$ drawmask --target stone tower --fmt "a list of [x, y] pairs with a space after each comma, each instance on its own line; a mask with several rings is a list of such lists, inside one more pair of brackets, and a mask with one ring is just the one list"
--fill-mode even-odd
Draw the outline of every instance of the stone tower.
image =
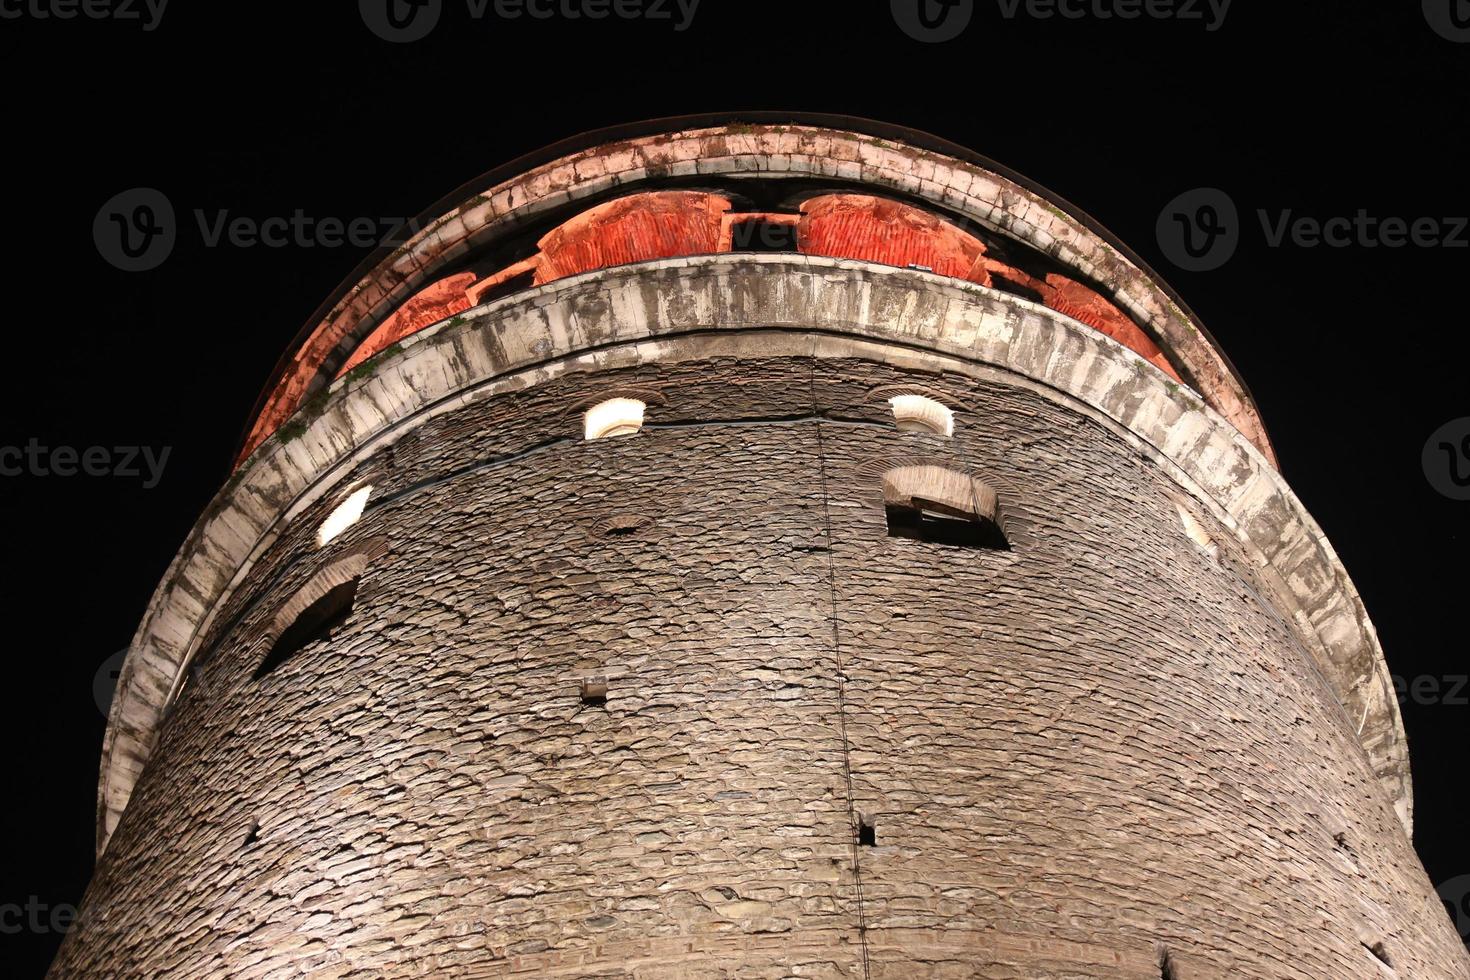
[[259, 402], [235, 472], [189, 536], [147, 610], [118, 683], [100, 770], [97, 872], [52, 976], [170, 978], [1127, 978], [1465, 978], [1470, 963], [1412, 848], [1410, 772], [1395, 697], [1371, 623], [1332, 547], [1280, 476], [1250, 393], [1183, 301], [1094, 221], [1015, 174], [932, 137], [857, 120], [671, 120], [570, 141], [479, 180], [436, 209], [406, 246], [362, 267], [309, 324]]

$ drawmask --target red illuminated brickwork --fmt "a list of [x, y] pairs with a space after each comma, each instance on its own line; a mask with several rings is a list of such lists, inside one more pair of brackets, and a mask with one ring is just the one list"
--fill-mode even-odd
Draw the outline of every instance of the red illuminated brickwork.
[[900, 202], [864, 195], [838, 194], [813, 198], [803, 203], [799, 239], [802, 253], [868, 261], [899, 267], [920, 266], [944, 276], [967, 278], [984, 249], [982, 242], [935, 215]]
[[[798, 225], [798, 248], [801, 253], [922, 269], [991, 287], [1000, 279], [1035, 293], [1047, 307], [1079, 321], [1118, 341], [1178, 380], [1179, 376], [1160, 348], [1130, 317], [1096, 291], [1057, 272], [1040, 279], [988, 256], [984, 242], [934, 213], [895, 200], [859, 194], [826, 194], [803, 201], [800, 214], [730, 213], [732, 201], [718, 194], [695, 191], [659, 191], [630, 195], [600, 204], [556, 227], [539, 240], [537, 254], [482, 278], [467, 272], [445, 277], [413, 296], [376, 328], [337, 372], [337, 378], [403, 338], [485, 301], [492, 292], [525, 275], [533, 286], [608, 267], [682, 256], [730, 252], [733, 223], [752, 220]], [[257, 420], [241, 456], [242, 460], [299, 408], [320, 366], [335, 345], [331, 335], [319, 331], [299, 353]]]
[[731, 201], [718, 195], [695, 192], [655, 192], [618, 199], [594, 208], [574, 218], [543, 237], [539, 243], [542, 259], [537, 269], [536, 285], [610, 266], [695, 254], [709, 254], [719, 251], [723, 215], [730, 209]]
[[444, 278], [417, 293], [374, 330], [354, 352], [338, 373], [339, 377], [407, 336], [468, 309], [472, 305], [467, 291], [477, 278], [473, 273], [466, 272]]

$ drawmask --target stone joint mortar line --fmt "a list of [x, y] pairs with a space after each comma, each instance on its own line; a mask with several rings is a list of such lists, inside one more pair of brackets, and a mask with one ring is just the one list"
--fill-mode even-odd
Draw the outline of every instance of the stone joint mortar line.
[[834, 657], [836, 669], [838, 717], [846, 795], [846, 799], [858, 918], [858, 930], [862, 956], [864, 980], [871, 980], [864, 900], [859, 852], [858, 829], [853, 797], [853, 784], [850, 762], [850, 750], [845, 713], [845, 666], [841, 654], [835, 585], [835, 559], [824, 448], [820, 415], [815, 393], [815, 372], [818, 358], [813, 352], [809, 382], [813, 416], [816, 420], [817, 449], [825, 531], [828, 545], [829, 591]]

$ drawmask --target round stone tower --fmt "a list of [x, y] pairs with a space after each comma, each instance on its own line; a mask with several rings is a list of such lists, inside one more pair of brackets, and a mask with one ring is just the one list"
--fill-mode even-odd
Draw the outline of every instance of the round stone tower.
[[96, 874], [52, 976], [178, 978], [589, 977], [606, 978], [1466, 978], [1470, 963], [1413, 850], [1407, 753], [1393, 690], [1371, 623], [1333, 548], [1281, 478], [1249, 392], [1189, 309], [1124, 246], [1075, 208], [993, 163], [931, 137], [863, 121], [756, 117], [664, 121], [580, 138], [486, 176], [434, 209], [405, 247], [367, 262], [314, 317], [262, 395], [232, 476], [187, 539], [144, 616], [119, 682], [102, 757]]

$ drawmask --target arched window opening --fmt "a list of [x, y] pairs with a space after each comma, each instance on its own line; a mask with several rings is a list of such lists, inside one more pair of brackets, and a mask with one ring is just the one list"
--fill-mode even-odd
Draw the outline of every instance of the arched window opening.
[[949, 546], [993, 550], [1010, 550], [1009, 542], [1001, 526], [997, 496], [993, 490], [963, 473], [935, 465], [915, 465], [891, 469], [883, 477], [883, 491], [889, 536]]
[[948, 437], [953, 435], [954, 427], [953, 411], [938, 401], [921, 395], [905, 394], [889, 398], [897, 427], [903, 431], [914, 431], [934, 433]]
[[584, 418], [584, 433], [586, 439], [591, 440], [636, 434], [642, 428], [646, 406], [645, 402], [636, 399], [619, 397], [603, 401], [587, 411]]
[[355, 577], [335, 586], [306, 606], [281, 633], [254, 674], [254, 679], [258, 680], [271, 673], [309, 645], [333, 637], [350, 618], [359, 580]]
[[350, 619], [359, 594], [358, 586], [370, 563], [388, 553], [388, 543], [384, 537], [371, 537], [356, 544], [345, 553], [319, 568], [276, 612], [268, 634], [274, 641], [253, 676], [257, 681], [277, 669], [308, 646], [335, 637]]

